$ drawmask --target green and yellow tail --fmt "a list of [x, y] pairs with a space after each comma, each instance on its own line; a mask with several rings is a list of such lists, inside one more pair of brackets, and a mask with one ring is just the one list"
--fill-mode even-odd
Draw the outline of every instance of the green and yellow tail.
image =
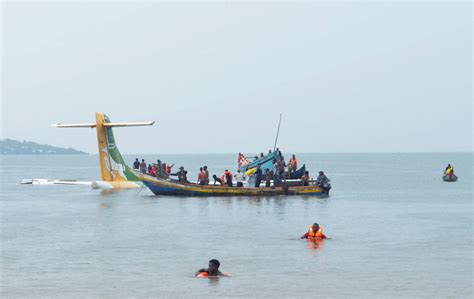
[[112, 123], [106, 114], [96, 113], [96, 123], [76, 124], [56, 124], [52, 126], [60, 128], [96, 128], [98, 145], [101, 181], [96, 181], [92, 183], [93, 188], [107, 189], [124, 188], [134, 188], [142, 186], [141, 182], [133, 172], [126, 164], [116, 145], [112, 129], [114, 127], [150, 126], [154, 124], [154, 121], [148, 122], [134, 122]]

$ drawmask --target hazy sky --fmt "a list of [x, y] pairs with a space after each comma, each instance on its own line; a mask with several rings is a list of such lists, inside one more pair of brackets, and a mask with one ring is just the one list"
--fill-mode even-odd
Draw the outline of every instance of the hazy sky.
[[27, 140], [80, 149], [92, 153], [97, 151], [95, 131], [88, 129], [54, 129], [49, 125], [58, 122], [94, 122], [94, 112], [104, 112], [114, 121], [157, 121], [154, 127], [122, 128], [113, 129], [122, 153], [228, 153], [265, 151], [273, 146], [279, 112], [284, 114], [278, 145], [286, 152], [378, 152], [419, 151], [472, 151], [472, 5], [469, 1], [457, 3], [442, 2], [382, 2], [248, 3], [129, 3], [125, 2], [27, 3], [2, 2], [2, 132], [2, 137]]

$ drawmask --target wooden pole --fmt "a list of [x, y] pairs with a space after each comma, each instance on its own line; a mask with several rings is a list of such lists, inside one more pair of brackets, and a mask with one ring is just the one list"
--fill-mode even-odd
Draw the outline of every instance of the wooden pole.
[[275, 140], [274, 147], [273, 151], [277, 150], [276, 149], [277, 142], [279, 135], [280, 128], [282, 116], [281, 112], [280, 115], [278, 127], [276, 136]]

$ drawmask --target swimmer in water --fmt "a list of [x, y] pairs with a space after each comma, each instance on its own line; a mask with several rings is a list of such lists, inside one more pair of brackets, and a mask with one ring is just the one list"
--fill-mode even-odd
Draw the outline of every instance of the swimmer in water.
[[223, 273], [219, 271], [220, 263], [217, 259], [211, 259], [209, 262], [208, 267], [207, 269], [203, 268], [198, 270], [195, 274], [196, 277], [218, 277], [220, 276], [225, 277], [229, 277], [232, 275], [224, 273]]
[[323, 230], [321, 226], [317, 223], [313, 223], [315, 224], [309, 226], [308, 232], [301, 236], [301, 239], [318, 240], [326, 239], [327, 237], [323, 234]]

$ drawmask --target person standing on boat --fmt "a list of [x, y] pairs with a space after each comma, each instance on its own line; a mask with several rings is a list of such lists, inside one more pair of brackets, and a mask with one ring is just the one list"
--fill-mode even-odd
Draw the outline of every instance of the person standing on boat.
[[291, 173], [297, 170], [297, 160], [294, 154], [293, 154], [289, 161], [288, 168], [289, 175], [291, 175]]
[[163, 178], [164, 176], [164, 168], [162, 163], [161, 160], [157, 160], [156, 169], [156, 177], [159, 178]]
[[234, 176], [237, 182], [237, 187], [243, 187], [244, 177], [244, 175], [242, 174], [240, 169], [238, 169], [236, 174]]
[[261, 167], [259, 164], [257, 167], [257, 169], [255, 173], [255, 179], [256, 179], [255, 183], [255, 187], [260, 187], [260, 183], [261, 183], [263, 177]]
[[140, 166], [140, 163], [137, 157], [133, 164], [133, 168], [136, 170], [139, 170]]
[[142, 159], [142, 161], [139, 166], [141, 174], [142, 173], [146, 173], [147, 169], [147, 164], [146, 164], [144, 159]]
[[198, 174], [197, 183], [201, 185], [206, 185], [206, 173], [203, 169], [203, 167], [200, 167], [199, 173]]
[[452, 165], [450, 164], [448, 164], [448, 165], [445, 169], [444, 175], [445, 174], [446, 176], [447, 174], [450, 179], [451, 179], [451, 178], [454, 174], [454, 170]]
[[271, 177], [271, 173], [269, 169], [267, 168], [265, 171], [264, 177], [265, 179], [265, 187], [267, 187], [267, 188], [271, 186], [271, 181], [270, 183]]
[[206, 175], [205, 180], [205, 184], [208, 185], [210, 181], [209, 176], [209, 172], [207, 166], [205, 166], [207, 165], [203, 166], [203, 171], [204, 171]]
[[233, 185], [232, 178], [232, 174], [227, 168], [223, 174], [221, 179], [223, 183], [225, 182], [228, 187], [232, 187]]
[[279, 160], [281, 159], [277, 160], [277, 164], [278, 170], [279, 178], [284, 179], [285, 177], [284, 172], [285, 174], [285, 164], [284, 160]]
[[183, 168], [185, 167], [181, 166], [178, 172], [170, 174], [170, 175], [177, 176], [178, 176], [178, 181], [181, 182], [186, 183], [188, 182], [187, 177], [187, 171]]
[[274, 159], [273, 170], [272, 168], [273, 176], [273, 181], [274, 181], [273, 185], [274, 187], [278, 186], [280, 181], [278, 165], [278, 160]]

